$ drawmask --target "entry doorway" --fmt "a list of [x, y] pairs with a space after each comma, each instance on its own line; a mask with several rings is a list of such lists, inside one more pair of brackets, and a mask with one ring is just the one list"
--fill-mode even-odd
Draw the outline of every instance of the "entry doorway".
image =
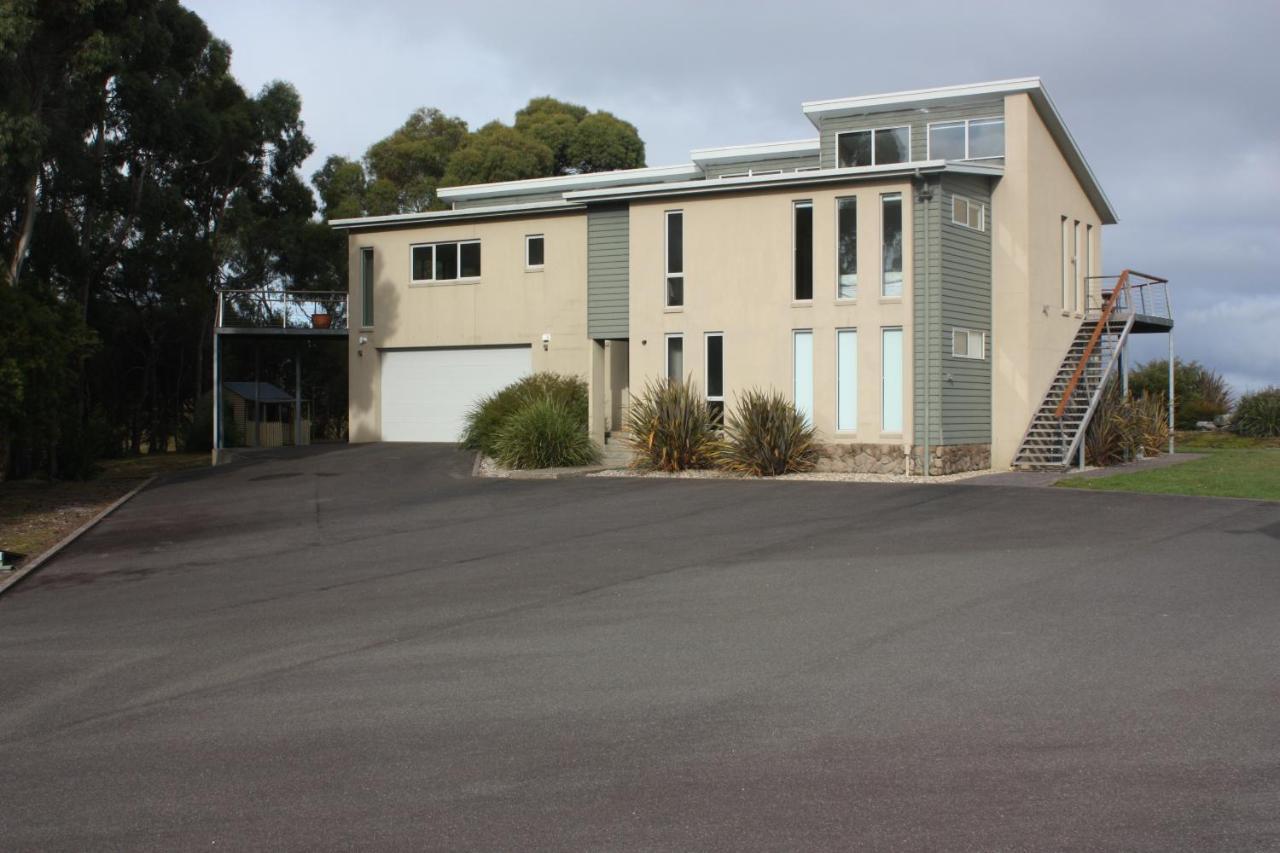
[[630, 405], [629, 386], [629, 340], [622, 339], [605, 341], [605, 374], [607, 378], [605, 410], [608, 414], [607, 432], [624, 432]]

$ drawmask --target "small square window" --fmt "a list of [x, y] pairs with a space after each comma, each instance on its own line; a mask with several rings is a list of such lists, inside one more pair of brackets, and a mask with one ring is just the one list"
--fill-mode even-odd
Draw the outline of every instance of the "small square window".
[[953, 196], [953, 208], [952, 217], [953, 223], [977, 230], [985, 230], [985, 205], [960, 196]]
[[952, 355], [957, 358], [963, 358], [979, 360], [985, 359], [985, 332], [963, 329], [953, 329], [953, 350]]
[[434, 245], [422, 245], [412, 247], [412, 282], [430, 281], [433, 277], [432, 272], [434, 264]]
[[526, 237], [526, 268], [531, 269], [541, 269], [544, 265], [544, 253], [545, 247], [543, 235], [530, 235]]

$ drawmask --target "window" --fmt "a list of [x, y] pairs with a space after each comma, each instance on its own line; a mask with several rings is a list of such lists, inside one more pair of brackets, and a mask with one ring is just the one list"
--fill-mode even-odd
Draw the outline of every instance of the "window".
[[1072, 285], [1074, 305], [1074, 311], [1078, 313], [1082, 310], [1083, 298], [1083, 275], [1080, 264], [1081, 224], [1079, 220], [1075, 220], [1072, 232]]
[[446, 242], [411, 246], [411, 282], [415, 284], [479, 279], [481, 271], [481, 259], [480, 240], [460, 242]]
[[984, 118], [934, 123], [928, 126], [928, 158], [932, 160], [960, 160], [1004, 157], [1004, 118]]
[[985, 358], [985, 332], [957, 328], [953, 330], [953, 348], [952, 353], [953, 357], [981, 360]]
[[896, 127], [860, 130], [841, 133], [837, 134], [837, 158], [839, 167], [868, 166], [910, 162], [910, 126]]
[[374, 256], [372, 248], [361, 248], [360, 253], [362, 320], [362, 326], [371, 328], [374, 324]]
[[716, 424], [723, 423], [724, 405], [723, 360], [723, 333], [706, 333], [705, 340], [706, 363], [705, 368], [705, 383], [708, 407]]
[[526, 269], [540, 269], [544, 267], [545, 240], [543, 235], [528, 235], [526, 238]]
[[957, 195], [952, 197], [953, 205], [952, 217], [953, 223], [981, 231], [985, 229], [986, 205]]
[[882, 333], [882, 430], [887, 433], [901, 433], [903, 429], [903, 334], [902, 328], [883, 328]]
[[814, 359], [812, 330], [795, 330], [793, 334], [793, 351], [794, 381], [793, 392], [796, 409], [802, 414], [809, 425], [813, 424], [813, 408], [814, 396], [813, 379]]
[[852, 329], [839, 329], [837, 333], [837, 419], [836, 428], [840, 431], [857, 431], [857, 331]]
[[1060, 242], [1061, 294], [1062, 310], [1065, 312], [1069, 310], [1070, 297], [1069, 288], [1069, 258], [1067, 245], [1068, 237], [1068, 220], [1067, 216], [1060, 216]]
[[857, 199], [852, 197], [837, 199], [837, 299], [855, 299], [857, 295]]
[[811, 201], [794, 202], [793, 211], [794, 224], [793, 233], [794, 277], [793, 298], [799, 302], [813, 299], [813, 206]]
[[666, 307], [683, 307], [684, 278], [683, 263], [683, 211], [667, 211], [666, 216]]
[[1090, 278], [1093, 274], [1092, 267], [1092, 254], [1093, 226], [1086, 223], [1084, 249], [1085, 254], [1083, 266], [1085, 301], [1085, 308], [1087, 311], [1089, 307], [1090, 289], [1091, 285]]
[[674, 381], [683, 381], [684, 377], [683, 346], [683, 336], [679, 334], [667, 334], [666, 339], [666, 346], [667, 378]]
[[882, 295], [886, 297], [901, 297], [903, 288], [903, 242], [902, 197], [900, 193], [882, 195]]

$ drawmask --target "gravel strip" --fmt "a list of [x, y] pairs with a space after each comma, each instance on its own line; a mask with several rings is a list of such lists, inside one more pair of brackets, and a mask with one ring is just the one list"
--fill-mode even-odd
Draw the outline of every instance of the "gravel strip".
[[928, 477], [891, 474], [820, 472], [801, 473], [759, 478], [715, 470], [691, 470], [672, 473], [627, 469], [603, 471], [586, 475], [590, 477], [608, 477], [665, 479], [763, 480], [797, 482], [846, 482], [869, 483], [944, 484], [990, 475], [991, 470], [984, 470]]

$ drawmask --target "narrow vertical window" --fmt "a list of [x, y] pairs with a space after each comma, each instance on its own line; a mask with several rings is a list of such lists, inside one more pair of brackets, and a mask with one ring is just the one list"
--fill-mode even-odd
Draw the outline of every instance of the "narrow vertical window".
[[1084, 296], [1083, 291], [1085, 274], [1081, 262], [1081, 241], [1082, 234], [1081, 221], [1075, 220], [1073, 234], [1073, 277], [1074, 307], [1077, 314], [1084, 309]]
[[814, 422], [813, 417], [814, 390], [813, 383], [814, 357], [813, 348], [813, 335], [811, 330], [798, 330], [793, 332], [794, 387], [793, 391], [795, 407], [811, 426]]
[[1062, 310], [1066, 311], [1070, 308], [1069, 283], [1069, 276], [1068, 235], [1068, 220], [1066, 216], [1062, 216], [1060, 220], [1060, 255], [1061, 277], [1061, 292]]
[[901, 328], [884, 328], [882, 334], [882, 430], [887, 433], [901, 433], [903, 429], [903, 332]]
[[363, 248], [360, 250], [361, 256], [361, 287], [362, 325], [366, 327], [372, 327], [374, 323], [374, 257], [372, 248]]
[[842, 329], [837, 331], [837, 431], [857, 431], [857, 331], [852, 329]]
[[886, 297], [901, 297], [903, 288], [903, 241], [902, 198], [900, 193], [882, 195], [882, 295]]
[[838, 268], [837, 299], [855, 299], [857, 295], [857, 198], [842, 198], [837, 201], [837, 222]]
[[1091, 308], [1089, 304], [1091, 297], [1091, 283], [1090, 278], [1093, 274], [1092, 263], [1092, 252], [1093, 226], [1087, 223], [1085, 234], [1084, 249], [1085, 257], [1083, 267], [1085, 302], [1085, 310]]
[[684, 381], [684, 359], [683, 336], [678, 334], [666, 335], [666, 346], [667, 378], [674, 381]]
[[794, 240], [793, 252], [794, 256], [794, 283], [793, 298], [799, 302], [813, 299], [813, 206], [811, 201], [794, 202], [794, 226], [793, 230]]
[[541, 269], [544, 265], [544, 257], [545, 243], [543, 235], [528, 235], [526, 238], [526, 269]]
[[683, 261], [683, 211], [667, 211], [666, 216], [666, 307], [683, 307], [684, 280]]
[[723, 333], [708, 333], [705, 337], [706, 364], [705, 369], [705, 383], [708, 407], [716, 423], [722, 423], [724, 410], [723, 355]]

